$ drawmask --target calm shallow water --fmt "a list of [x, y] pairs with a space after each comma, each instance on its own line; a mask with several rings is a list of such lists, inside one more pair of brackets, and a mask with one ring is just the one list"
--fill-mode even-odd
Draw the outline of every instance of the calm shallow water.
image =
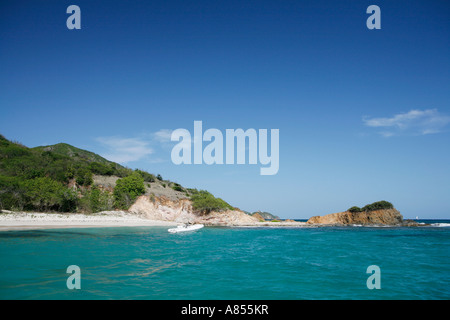
[[[0, 232], [0, 299], [450, 299], [450, 227], [397, 228], [336, 227], [309, 228], [205, 228], [193, 233], [171, 234], [163, 227], [139, 227], [135, 228], [104, 228], [16, 231]], [[66, 286], [68, 265], [78, 265], [81, 269], [81, 290], [69, 290]], [[366, 281], [369, 276], [366, 272], [369, 265], [378, 265], [381, 270], [381, 290], [367, 290]]]

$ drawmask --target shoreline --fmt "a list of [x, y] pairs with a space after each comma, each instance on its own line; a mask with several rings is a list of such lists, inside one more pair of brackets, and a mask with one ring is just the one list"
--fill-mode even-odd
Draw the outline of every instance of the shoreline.
[[[129, 212], [121, 211], [108, 211], [90, 214], [76, 213], [48, 213], [26, 212], [16, 212], [4, 210], [0, 215], [0, 231], [12, 231], [27, 230], [50, 229], [85, 228], [120, 227], [150, 227], [154, 226], [171, 227], [184, 223], [182, 221], [150, 220]], [[303, 227], [310, 226], [303, 222], [291, 222], [285, 221], [276, 222], [264, 221], [266, 222], [244, 223], [206, 224], [204, 226], [231, 227]]]
[[72, 228], [88, 228], [117, 227], [162, 226], [166, 227], [175, 226], [179, 223], [173, 221], [153, 220], [145, 219], [135, 215], [122, 211], [101, 212], [93, 214], [69, 213], [47, 213], [25, 212], [13, 212], [4, 210], [0, 215], [0, 231], [28, 230], [47, 229]]
[[[91, 228], [118, 227], [171, 227], [179, 225], [184, 221], [152, 220], [129, 212], [121, 211], [108, 211], [90, 214], [76, 213], [48, 213], [26, 212], [15, 212], [4, 210], [0, 214], [0, 231], [14, 231], [52, 229]], [[331, 227], [342, 226], [344, 225], [322, 224], [309, 224], [305, 222], [295, 221], [285, 221], [273, 222], [269, 221], [249, 223], [231, 223], [205, 224], [206, 227], [231, 227], [254, 228], [300, 228]], [[406, 226], [388, 225], [345, 225], [353, 227], [404, 227]], [[450, 226], [447, 222], [439, 226]]]

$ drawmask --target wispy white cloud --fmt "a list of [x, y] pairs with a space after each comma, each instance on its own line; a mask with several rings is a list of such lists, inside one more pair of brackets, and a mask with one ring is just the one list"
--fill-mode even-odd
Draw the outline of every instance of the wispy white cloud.
[[362, 120], [366, 126], [377, 128], [382, 128], [384, 130], [377, 132], [384, 137], [389, 137], [397, 135], [423, 135], [439, 133], [450, 123], [450, 116], [439, 113], [437, 109], [427, 109], [425, 110], [410, 110], [409, 112], [397, 114], [391, 117], [379, 118], [371, 118], [366, 117]]
[[170, 154], [165, 151], [175, 143], [171, 141], [171, 135], [174, 130], [168, 129], [162, 129], [158, 131], [152, 132], [142, 133], [134, 137], [123, 137], [119, 136], [101, 137], [96, 138], [95, 140], [100, 143], [104, 151], [99, 153], [104, 157], [109, 160], [123, 164], [135, 161], [144, 160], [150, 163], [158, 163], [165, 162], [164, 158], [164, 154]]
[[100, 137], [95, 139], [100, 143], [106, 148], [106, 152], [102, 154], [102, 156], [112, 161], [124, 164], [125, 163], [136, 161], [140, 160], [154, 152], [153, 148], [150, 147], [150, 141], [139, 138], [106, 137]]
[[167, 143], [171, 142], [171, 135], [173, 130], [167, 129], [162, 129], [152, 134], [152, 137], [158, 142], [163, 143]]

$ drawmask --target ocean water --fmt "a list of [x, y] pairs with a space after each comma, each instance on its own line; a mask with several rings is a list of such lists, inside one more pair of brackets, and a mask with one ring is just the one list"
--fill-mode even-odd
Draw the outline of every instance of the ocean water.
[[[442, 221], [434, 226], [420, 228], [372, 227], [269, 228], [232, 228], [206, 227], [193, 233], [171, 234], [163, 227], [94, 228], [0, 232], [0, 299], [239, 299], [450, 299], [450, 221]], [[81, 290], [68, 290], [66, 268], [71, 265], [78, 265], [81, 271]], [[370, 274], [366, 273], [369, 265], [377, 265], [380, 269], [381, 289], [368, 290], [366, 283]]]

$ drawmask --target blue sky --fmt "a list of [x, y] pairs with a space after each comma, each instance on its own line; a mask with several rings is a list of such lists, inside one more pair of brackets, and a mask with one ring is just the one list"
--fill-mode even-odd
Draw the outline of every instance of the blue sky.
[[[98, 153], [132, 168], [144, 169], [186, 186], [206, 189], [241, 209], [269, 211], [283, 218], [306, 218], [344, 210], [354, 205], [361, 205], [380, 200], [392, 201], [405, 217], [450, 218], [450, 80], [450, 5], [447, 1], [75, 1], [1, 1], [0, 8], [0, 134], [31, 147], [65, 142]], [[201, 120], [205, 129], [280, 129], [280, 170], [275, 176], [259, 176], [260, 165], [174, 165], [169, 158], [173, 144], [168, 139], [171, 130], [185, 128], [193, 132], [193, 120]], [[381, 7], [381, 30], [368, 30], [366, 9], [371, 3]], [[81, 30], [67, 30], [67, 6], [75, 4], [81, 8]]]

